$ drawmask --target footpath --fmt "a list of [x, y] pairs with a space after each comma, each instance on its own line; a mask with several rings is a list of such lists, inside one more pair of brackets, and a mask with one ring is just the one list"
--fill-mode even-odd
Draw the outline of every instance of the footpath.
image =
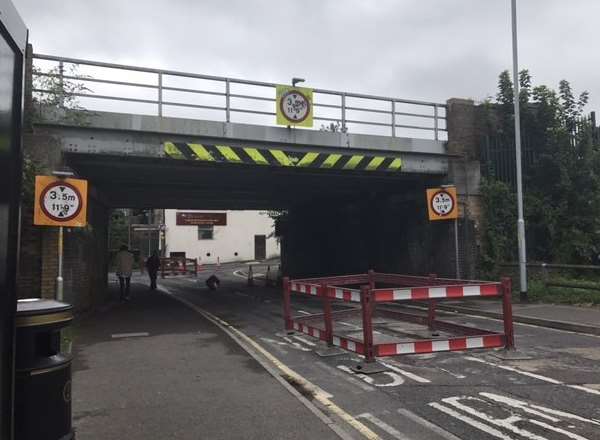
[[132, 282], [132, 301], [114, 305], [75, 324], [74, 329], [73, 418], [77, 439], [128, 440], [177, 439], [339, 439], [327, 425], [286, 389], [253, 358], [229, 337], [201, 316], [168, 296], [147, 290], [147, 286]]
[[[516, 322], [582, 333], [600, 335], [600, 308], [566, 305], [535, 303], [513, 303], [513, 318]], [[451, 311], [500, 319], [502, 315], [502, 306], [500, 301], [494, 300], [483, 300], [475, 301], [463, 300], [455, 302], [451, 301], [440, 303], [438, 306], [440, 310]]]

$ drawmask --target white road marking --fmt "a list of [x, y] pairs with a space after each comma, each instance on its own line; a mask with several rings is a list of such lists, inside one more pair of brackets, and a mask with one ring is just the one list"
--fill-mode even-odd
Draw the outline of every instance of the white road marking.
[[405, 436], [404, 434], [395, 429], [395, 428], [384, 422], [370, 413], [362, 413], [364, 414], [357, 415], [356, 418], [368, 420], [370, 422], [381, 429], [394, 438], [398, 440], [410, 440], [410, 438]]
[[362, 389], [362, 390], [370, 392], [375, 391], [375, 388], [367, 384], [360, 380], [355, 379], [355, 378], [347, 374], [341, 373], [336, 369], [321, 361], [318, 361], [314, 364], [328, 371], [328, 373], [343, 378], [354, 385], [355, 385]]
[[380, 360], [379, 362], [386, 367], [415, 381], [421, 383], [430, 383], [431, 381], [425, 378], [419, 376], [411, 372], [402, 369], [394, 365], [393, 365], [389, 362], [385, 362]]
[[315, 347], [317, 344], [301, 336], [298, 336], [294, 335], [293, 338], [302, 342], [310, 346]]
[[149, 332], [136, 332], [132, 333], [124, 333], [112, 334], [111, 337], [114, 338], [120, 338], [139, 337], [144, 337], [149, 336]]
[[503, 440], [514, 440], [514, 439], [495, 429], [474, 419], [464, 415], [452, 409], [440, 404], [436, 402], [432, 402], [428, 405], [440, 411], [476, 428], [490, 435]]
[[[573, 414], [548, 408], [505, 396], [486, 392], [480, 392], [478, 397], [465, 395], [443, 398], [441, 402], [456, 409], [452, 410], [434, 401], [428, 405], [475, 426], [471, 423], [473, 419], [469, 421], [462, 419], [466, 416], [456, 411], [457, 410], [481, 420], [486, 424], [479, 423], [478, 428], [492, 435], [496, 435], [489, 431], [494, 429], [491, 425], [501, 428], [521, 438], [532, 440], [547, 440], [547, 438], [523, 428], [528, 424], [545, 428], [544, 432], [553, 431], [575, 440], [589, 440], [589, 439], [562, 428], [555, 427], [555, 425], [568, 423], [565, 419], [598, 425], [598, 422]], [[504, 418], [497, 418], [488, 414], [481, 408], [482, 404], [498, 408], [509, 415]], [[537, 419], [529, 417], [536, 415]], [[455, 411], [452, 415], [449, 411]], [[540, 418], [546, 420], [541, 422]], [[553, 424], [545, 423], [549, 421]]]
[[[300, 344], [291, 340], [289, 337], [283, 337], [283, 338], [285, 342], [278, 341], [274, 341], [278, 343], [278, 344], [288, 346], [297, 350], [304, 351], [311, 351], [311, 349], [303, 346]], [[261, 338], [262, 340], [269, 341], [273, 341], [268, 338]]]
[[454, 373], [446, 369], [439, 367], [437, 368], [439, 369], [458, 379], [463, 379], [467, 377], [461, 374], [455, 373]]
[[233, 270], [233, 275], [237, 277], [247, 279], [247, 275], [242, 274], [241, 275], [240, 270], [235, 270], [234, 272]]
[[481, 363], [509, 371], [526, 376], [557, 385], [560, 385], [586, 392], [587, 393], [596, 395], [600, 395], [600, 390], [597, 390], [580, 385], [575, 385], [567, 384], [558, 380], [537, 374], [526, 371], [520, 370], [514, 367], [503, 365], [498, 364], [481, 359], [469, 356], [465, 356], [464, 359], [472, 361]]
[[347, 326], [352, 328], [356, 330], [359, 330], [363, 328], [354, 324], [349, 323], [342, 321], [338, 321], [339, 324]]
[[287, 355], [289, 352], [280, 347], [282, 346], [280, 345], [288, 345], [284, 343], [279, 341], [275, 341], [271, 339], [267, 338], [259, 338], [263, 341], [269, 344], [276, 350], [282, 354]]
[[378, 387], [393, 387], [401, 385], [404, 383], [404, 379], [400, 376], [394, 373], [387, 372], [380, 373], [386, 375], [392, 379], [392, 382], [382, 383], [376, 383], [376, 382], [373, 376], [363, 374], [354, 372], [351, 368], [344, 365], [338, 365], [337, 368], [350, 374], [354, 375], [369, 384]]
[[303, 310], [299, 310], [296, 312], [306, 315], [310, 315], [312, 314]]
[[[508, 406], [521, 408], [526, 411], [545, 418], [554, 422], [561, 421], [558, 418], [549, 416], [543, 413], [548, 413], [556, 416], [580, 421], [593, 424], [600, 426], [600, 422], [592, 419], [587, 419], [572, 413], [565, 412], [548, 408], [538, 405], [530, 404], [526, 402], [491, 393], [483, 392], [479, 392], [480, 395], [494, 401], [508, 405]], [[533, 408], [540, 411], [529, 410], [530, 408]]]
[[397, 412], [416, 423], [428, 429], [437, 434], [443, 438], [447, 440], [462, 440], [449, 432], [421, 417], [405, 408], [397, 409]]
[[564, 435], [575, 440], [589, 440], [585, 437], [583, 437], [565, 430], [553, 426], [546, 423], [535, 420], [530, 420], [530, 422], [548, 430], [550, 430]]

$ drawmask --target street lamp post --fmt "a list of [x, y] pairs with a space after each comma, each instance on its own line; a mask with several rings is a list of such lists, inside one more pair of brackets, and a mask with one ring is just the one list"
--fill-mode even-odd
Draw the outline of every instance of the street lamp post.
[[521, 148], [520, 118], [519, 97], [519, 83], [518, 60], [517, 29], [517, 23], [516, 0], [511, 0], [512, 30], [513, 73], [514, 94], [513, 92], [514, 109], [516, 169], [517, 189], [518, 219], [517, 223], [518, 241], [519, 264], [520, 284], [520, 297], [521, 301], [527, 301], [527, 284], [526, 261], [525, 222], [524, 223], [523, 206], [522, 169]]

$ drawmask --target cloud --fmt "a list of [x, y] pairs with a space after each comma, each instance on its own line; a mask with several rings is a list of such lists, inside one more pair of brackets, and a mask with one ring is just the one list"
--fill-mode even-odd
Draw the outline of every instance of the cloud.
[[[481, 99], [495, 93], [497, 74], [511, 66], [510, 0], [384, 0], [370, 1], [348, 0], [306, 0], [302, 2], [266, 0], [224, 0], [118, 1], [45, 0], [43, 9], [37, 0], [13, 0], [29, 27], [32, 42], [37, 52], [90, 59], [276, 82], [288, 82], [292, 76], [303, 76], [311, 86], [442, 102], [453, 96]], [[590, 110], [600, 106], [600, 84], [597, 80], [600, 58], [596, 54], [596, 33], [600, 4], [597, 0], [580, 0], [568, 3], [561, 0], [529, 0], [519, 3], [519, 37], [521, 66], [531, 69], [535, 82], [555, 86], [561, 78], [569, 79], [576, 90], [588, 89], [591, 93]]]

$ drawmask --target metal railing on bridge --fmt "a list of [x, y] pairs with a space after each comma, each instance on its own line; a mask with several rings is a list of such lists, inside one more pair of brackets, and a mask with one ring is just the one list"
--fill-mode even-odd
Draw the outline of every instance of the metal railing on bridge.
[[[37, 96], [60, 95], [75, 97], [81, 100], [81, 107], [89, 110], [125, 112], [127, 105], [139, 107], [130, 113], [151, 114], [160, 117], [189, 117], [192, 111], [203, 112], [200, 118], [197, 113], [190, 118], [267, 125], [275, 125], [275, 83], [157, 69], [38, 54], [34, 54], [33, 91]], [[420, 138], [446, 139], [446, 104], [322, 89], [314, 89], [314, 120], [321, 122], [321, 130], [383, 135], [394, 137], [400, 136]], [[79, 83], [80, 87], [65, 88], [64, 84], [69, 81]]]

